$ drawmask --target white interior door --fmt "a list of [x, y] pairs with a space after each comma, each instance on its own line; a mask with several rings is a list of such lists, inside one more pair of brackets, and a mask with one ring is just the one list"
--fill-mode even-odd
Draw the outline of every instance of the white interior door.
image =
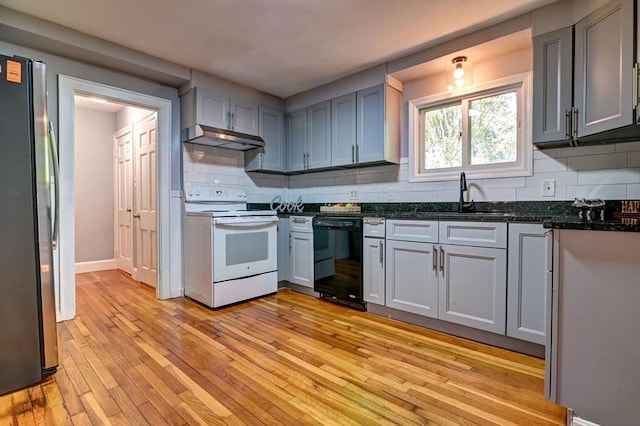
[[133, 157], [132, 153], [133, 137], [133, 126], [130, 124], [115, 132], [114, 137], [115, 165], [116, 209], [116, 262], [117, 268], [133, 275], [133, 230], [132, 226], [133, 190]]
[[145, 119], [134, 125], [134, 139], [135, 143], [134, 152], [135, 164], [134, 168], [136, 177], [134, 184], [135, 201], [134, 230], [136, 235], [135, 248], [136, 252], [134, 277], [138, 280], [155, 287], [157, 283], [157, 192], [156, 150], [157, 142], [157, 114], [153, 113]]

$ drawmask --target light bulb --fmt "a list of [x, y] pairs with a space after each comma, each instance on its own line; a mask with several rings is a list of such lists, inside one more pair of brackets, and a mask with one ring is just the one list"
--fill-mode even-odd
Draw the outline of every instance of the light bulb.
[[455, 80], [462, 79], [464, 76], [464, 70], [461, 63], [457, 63], [456, 66], [455, 70], [453, 72], [453, 76]]

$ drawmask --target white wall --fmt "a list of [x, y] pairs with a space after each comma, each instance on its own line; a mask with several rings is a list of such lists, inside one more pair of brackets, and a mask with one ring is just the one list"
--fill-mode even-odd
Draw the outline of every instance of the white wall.
[[75, 108], [75, 243], [76, 247], [75, 262], [90, 262], [114, 259], [114, 186], [113, 163], [113, 134], [116, 129], [115, 113], [106, 112], [83, 108]]

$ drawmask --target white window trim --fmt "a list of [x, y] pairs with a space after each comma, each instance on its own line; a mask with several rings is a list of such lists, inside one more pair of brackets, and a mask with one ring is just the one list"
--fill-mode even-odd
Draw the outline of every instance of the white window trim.
[[[533, 169], [532, 120], [532, 72], [527, 72], [483, 83], [472, 85], [450, 92], [444, 92], [408, 101], [408, 132], [409, 154], [409, 182], [420, 182], [454, 180], [459, 178], [460, 171], [464, 169], [467, 178], [478, 179], [531, 176]], [[468, 98], [495, 91], [501, 88], [514, 85], [521, 86], [522, 95], [519, 99], [519, 111], [521, 111], [521, 145], [516, 162], [509, 166], [492, 164], [484, 165], [475, 165], [471, 168], [460, 167], [441, 169], [422, 174], [420, 167], [421, 144], [420, 139], [420, 110], [426, 108], [448, 103], [461, 98]]]

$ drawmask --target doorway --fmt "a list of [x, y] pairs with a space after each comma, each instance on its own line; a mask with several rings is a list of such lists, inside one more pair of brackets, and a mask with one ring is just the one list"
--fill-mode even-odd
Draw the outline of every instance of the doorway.
[[156, 288], [157, 274], [157, 257], [156, 230], [157, 206], [152, 191], [155, 187], [155, 158], [157, 150], [157, 113], [152, 110], [99, 98], [75, 95], [75, 219], [76, 273], [92, 272], [113, 269], [119, 269], [127, 273], [134, 279]]
[[156, 176], [156, 183], [151, 192], [157, 203], [157, 236], [152, 239], [157, 248], [157, 277], [156, 296], [161, 299], [172, 297], [171, 283], [168, 278], [172, 276], [169, 252], [170, 224], [180, 224], [179, 212], [173, 213], [170, 208], [170, 157], [172, 104], [170, 100], [147, 95], [67, 76], [60, 75], [58, 79], [60, 175], [59, 182], [60, 196], [59, 207], [60, 211], [59, 248], [53, 256], [57, 258], [54, 263], [56, 277], [56, 297], [57, 317], [59, 321], [73, 318], [75, 314], [75, 275], [74, 188], [75, 184], [74, 167], [74, 118], [75, 95], [95, 96], [118, 102], [134, 105], [157, 111], [157, 151], [152, 161], [147, 164], [152, 168], [148, 171]]

